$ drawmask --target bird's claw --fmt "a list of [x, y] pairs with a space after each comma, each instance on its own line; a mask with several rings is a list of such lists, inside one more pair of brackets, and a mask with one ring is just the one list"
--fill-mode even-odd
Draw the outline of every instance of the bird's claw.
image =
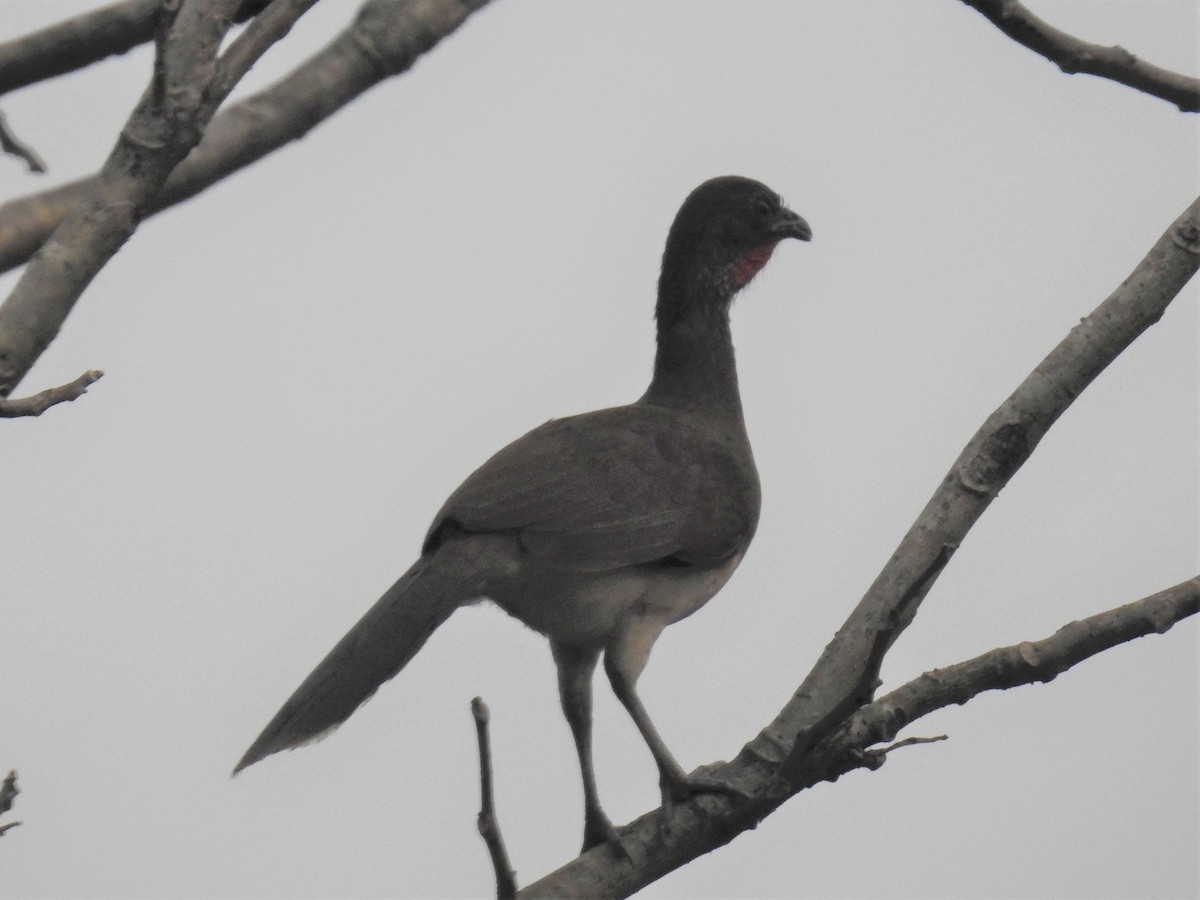
[[664, 835], [671, 833], [676, 803], [685, 803], [698, 793], [714, 793], [746, 800], [751, 799], [753, 795], [748, 791], [711, 776], [701, 775], [684, 775], [674, 778], [660, 778], [660, 785], [664, 815], [661, 820], [660, 827]]
[[712, 776], [694, 774], [670, 779], [664, 779], [660, 782], [664, 804], [669, 809], [674, 802], [686, 802], [698, 793], [715, 793], [742, 799], [750, 799], [753, 794], [735, 785]]
[[589, 818], [585, 825], [585, 833], [581, 853], [584, 853], [603, 843], [608, 846], [613, 855], [630, 863], [634, 862], [619, 832], [606, 817], [601, 820], [593, 820]]

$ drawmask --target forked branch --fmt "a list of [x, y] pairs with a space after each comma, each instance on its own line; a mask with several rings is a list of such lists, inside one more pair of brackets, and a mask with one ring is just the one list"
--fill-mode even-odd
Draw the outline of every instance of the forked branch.
[[[118, 176], [115, 180], [108, 163], [98, 175], [0, 206], [0, 271], [22, 264], [45, 244], [54, 268], [61, 268], [55, 257], [69, 250], [58, 237], [48, 245], [49, 236], [73, 214], [77, 224], [86, 198], [100, 192], [118, 195], [102, 212], [144, 217], [188, 198], [287, 143], [300, 137], [373, 85], [406, 70], [488, 0], [368, 0], [353, 23], [326, 48], [277, 84], [224, 110], [209, 123], [202, 140], [182, 163], [172, 164], [168, 176], [153, 169], [158, 187], [149, 181], [133, 186]], [[64, 284], [50, 279], [49, 303], [35, 297], [33, 284], [19, 288], [0, 311], [0, 396], [10, 392], [57, 332], [82, 288], [64, 290]], [[38, 282], [46, 277], [43, 252], [23, 275]], [[241, 50], [232, 57], [226, 54], [226, 72], [240, 70]], [[230, 50], [252, 47], [249, 28]], [[224, 91], [226, 76], [220, 76], [216, 91]]]
[[891, 740], [901, 728], [939, 709], [964, 703], [983, 692], [1048, 681], [1079, 663], [1128, 640], [1169, 630], [1174, 624], [1200, 611], [1200, 576], [1156, 594], [1070, 624], [1048, 638], [993, 650], [967, 661], [928, 672], [857, 711], [813, 748], [801, 778], [780, 794], [777, 783], [765, 772], [743, 772], [742, 783], [760, 790], [757, 799], [744, 804], [708, 794], [678, 809], [667, 830], [658, 810], [643, 816], [622, 830], [622, 843], [638, 848], [634, 858], [645, 861], [636, 867], [600, 846], [517, 893], [520, 898], [626, 897], [691, 860], [724, 844], [756, 824], [795, 793], [822, 782], [834, 781], [854, 769], [879, 769], [895, 748], [941, 740], [937, 738], [910, 738], [878, 749], [874, 745]]
[[927, 672], [858, 711], [813, 754], [813, 765], [808, 778], [799, 784], [802, 788], [829, 778], [830, 772], [847, 770], [831, 764], [877, 742], [889, 740], [909, 723], [947, 706], [964, 704], [983, 692], [1048, 682], [1079, 663], [1106, 650], [1139, 637], [1165, 633], [1177, 623], [1200, 612], [1200, 575], [1150, 596], [1063, 626], [1052, 636], [992, 650], [969, 660]]
[[152, 82], [130, 116], [98, 177], [91, 183], [28, 266], [0, 311], [0, 396], [8, 396], [56, 335], [79, 297], [100, 270], [136, 230], [151, 199], [157, 195], [170, 172], [197, 143], [220, 102], [249, 66], [317, 0], [275, 0], [234, 42], [223, 56], [218, 53], [240, 0], [184, 0], [169, 25], [170, 39], [159, 40]]
[[[916, 614], [919, 604], [956, 547], [990, 503], [1032, 453], [1048, 429], [1109, 363], [1159, 318], [1200, 265], [1200, 202], [1198, 198], [1163, 234], [1127, 279], [1056, 347], [989, 418], [969, 442], [887, 564], [781, 714], [730, 763], [716, 767], [721, 779], [756, 795], [750, 802], [705, 794], [677, 808], [669, 830], [663, 828], [662, 809], [646, 814], [622, 831], [622, 842], [640, 862], [636, 867], [600, 846], [520, 892], [519, 897], [627, 896], [752, 827], [797, 791], [855, 768], [877, 768], [883, 759], [870, 746], [891, 739], [899, 728], [934, 709], [968, 699], [981, 691], [1044, 680], [1124, 640], [1163, 630], [1195, 611], [1200, 584], [1194, 579], [1155, 596], [1067, 627], [1046, 641], [1005, 649], [921, 678], [877, 701], [870, 701], [882, 656]], [[794, 753], [798, 736], [803, 736], [803, 749]]]

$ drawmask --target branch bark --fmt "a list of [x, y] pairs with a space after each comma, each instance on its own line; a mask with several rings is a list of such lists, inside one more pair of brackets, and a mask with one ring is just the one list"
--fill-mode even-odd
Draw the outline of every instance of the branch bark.
[[[489, 0], [368, 0], [352, 24], [329, 45], [277, 84], [229, 108], [213, 118], [200, 142], [154, 191], [144, 191], [139, 215], [143, 218], [191, 197], [225, 177], [305, 134], [366, 90], [389, 77], [404, 72]], [[0, 270], [7, 270], [29, 259], [90, 192], [103, 188], [107, 175], [101, 174], [0, 206]], [[12, 334], [14, 314], [0, 309], [0, 395], [12, 390], [58, 329], [70, 307], [56, 309], [27, 303], [20, 313], [30, 323], [24, 327], [45, 336], [40, 347], [25, 340], [18, 362], [5, 363], [5, 355], [20, 336]]]
[[1200, 79], [1173, 72], [1143, 61], [1119, 45], [1108, 47], [1084, 41], [1058, 29], [1036, 16], [1017, 0], [961, 0], [980, 13], [1012, 39], [1056, 64], [1062, 72], [1069, 74], [1084, 73], [1114, 81], [1175, 104], [1182, 112], [1200, 112]]
[[[916, 614], [919, 604], [958, 545], [985, 509], [1031, 454], [1048, 429], [1084, 389], [1140, 334], [1154, 324], [1200, 265], [1200, 198], [1166, 230], [1125, 281], [1062, 340], [973, 436], [882, 571], [782, 712], [731, 762], [710, 767], [722, 778], [756, 797], [748, 802], [707, 795], [677, 807], [669, 831], [663, 828], [662, 809], [644, 815], [621, 832], [634, 864], [618, 859], [599, 847], [520, 892], [519, 896], [626, 896], [752, 827], [797, 791], [855, 768], [878, 766], [883, 758], [864, 751], [918, 716], [897, 716], [897, 691], [872, 703], [882, 656]], [[1085, 629], [1068, 626], [1054, 644], [1033, 645], [1034, 662], [1016, 673], [1014, 684], [1038, 680], [1119, 642], [1166, 627], [1195, 610], [1197, 585], [1194, 579], [1127, 610], [1116, 610], [1088, 620]], [[1011, 649], [983, 655], [987, 663], [961, 664], [978, 673], [975, 693], [987, 689], [996, 672], [1010, 673]], [[865, 721], [875, 722], [869, 741], [838, 744], [847, 728], [860, 728]], [[922, 704], [900, 695], [899, 699], [920, 711]], [[920, 689], [929, 693], [936, 677]]]
[[762, 773], [756, 780], [758, 797], [737, 809], [734, 801], [707, 795], [678, 809], [668, 832], [664, 827], [660, 809], [642, 816], [622, 831], [622, 841], [641, 858], [636, 866], [615, 858], [605, 847], [596, 848], [518, 892], [520, 898], [557, 898], [624, 897], [751, 828], [793, 794], [823, 782], [831, 782], [854, 769], [879, 769], [894, 749], [941, 738], [904, 740], [888, 747], [872, 749], [875, 744], [892, 740], [901, 728], [936, 710], [965, 703], [982, 692], [1048, 681], [1082, 661], [1129, 640], [1166, 631], [1180, 621], [1200, 611], [1200, 575], [1148, 597], [1064, 626], [1048, 638], [992, 650], [975, 658], [926, 673], [857, 711], [815, 747], [800, 778], [781, 795], [772, 776]]
[[[197, 148], [171, 174], [159, 195], [150, 200], [144, 213], [148, 216], [190, 198], [220, 180], [304, 135], [365, 91], [389, 77], [403, 73], [489, 0], [368, 0], [352, 24], [323, 49], [278, 83], [224, 110], [214, 118]], [[0, 273], [27, 261], [96, 180], [94, 176], [0, 205]]]
[[973, 436], [854, 612], [824, 651], [816, 666], [778, 717], [741, 754], [777, 765], [792, 754], [793, 760], [823, 736], [816, 726], [829, 720], [830, 712], [853, 701], [868, 702], [862, 692], [877, 681], [880, 643], [889, 648], [908, 624], [943, 566], [987, 507], [1031, 454], [1049, 428], [1094, 379], [1141, 333], [1155, 323], [1200, 265], [1200, 202], [1198, 198], [1163, 234], [1127, 279], [1051, 352]]
[[317, 0], [275, 0], [233, 43], [223, 57], [217, 54], [240, 0], [186, 0], [173, 19], [168, 37], [160, 42], [151, 84], [133, 111], [101, 171], [28, 266], [0, 311], [0, 396], [8, 396], [58, 332], [84, 289], [138, 227], [150, 199], [157, 195], [170, 172], [197, 143], [217, 107], [247, 68]]
[[877, 742], [888, 740], [909, 723], [944, 707], [964, 704], [980, 693], [1048, 681], [1094, 655], [1139, 637], [1165, 633], [1178, 622], [1200, 612], [1200, 575], [1153, 595], [1064, 626], [1048, 638], [988, 651], [978, 657], [924, 674], [856, 712], [813, 756], [833, 760]]
[[477, 829], [487, 848], [494, 868], [497, 900], [510, 900], [515, 897], [517, 888], [516, 875], [508, 856], [499, 823], [494, 797], [492, 764], [489, 732], [490, 710], [480, 697], [475, 697], [471, 702], [472, 713], [476, 727], [480, 769], [481, 805], [477, 820]]
[[45, 390], [29, 397], [16, 399], [0, 397], [0, 418], [35, 417], [40, 415], [47, 409], [60, 403], [73, 401], [85, 393], [90, 386], [105, 374], [98, 370], [90, 370], [67, 384]]
[[[154, 38], [158, 12], [162, 5], [161, 0], [126, 0], [71, 18], [17, 39], [0, 43], [0, 95], [5, 93], [85, 67], [114, 55], [120, 55]], [[232, 17], [235, 22], [241, 22], [259, 13], [270, 0], [243, 0]]]

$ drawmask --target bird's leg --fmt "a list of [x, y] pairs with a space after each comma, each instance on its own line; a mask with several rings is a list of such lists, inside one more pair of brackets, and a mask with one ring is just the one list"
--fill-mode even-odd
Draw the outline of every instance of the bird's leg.
[[605, 653], [605, 669], [615, 694], [625, 707], [645, 740], [659, 768], [662, 799], [668, 821], [673, 812], [675, 802], [684, 802], [697, 792], [721, 793], [743, 798], [749, 796], [746, 792], [732, 785], [709, 776], [687, 774], [675, 759], [658, 733], [636, 692], [636, 682], [648, 657], [649, 646], [645, 646], [645, 652], [638, 652], [635, 642], [616, 642]]
[[584, 839], [581, 852], [585, 852], [598, 844], [606, 843], [617, 853], [628, 858], [628, 854], [616, 830], [600, 805], [592, 761], [592, 678], [599, 655], [599, 650], [566, 646], [552, 642], [551, 647], [557, 667], [561, 704], [575, 743], [583, 781], [585, 812]]

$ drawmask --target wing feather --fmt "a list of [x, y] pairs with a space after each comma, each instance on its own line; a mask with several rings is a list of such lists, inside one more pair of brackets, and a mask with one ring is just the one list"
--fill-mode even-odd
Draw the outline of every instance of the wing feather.
[[742, 550], [753, 534], [759, 511], [759, 486], [745, 435], [722, 434], [699, 419], [660, 407], [635, 404], [547, 422], [493, 455], [452, 494], [434, 521], [426, 543], [434, 542], [447, 521], [470, 532], [516, 531], [526, 551], [568, 568], [593, 571], [651, 562], [673, 556], [689, 561], [717, 561]]

